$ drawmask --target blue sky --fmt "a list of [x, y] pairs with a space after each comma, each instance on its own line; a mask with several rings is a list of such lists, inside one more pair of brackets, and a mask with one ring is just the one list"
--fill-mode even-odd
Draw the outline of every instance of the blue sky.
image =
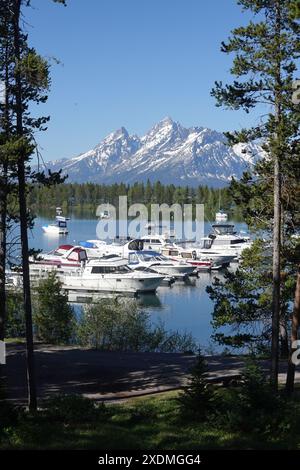
[[257, 115], [248, 116], [241, 112], [226, 111], [216, 107], [210, 92], [215, 80], [229, 81], [231, 59], [220, 52], [220, 43], [227, 38], [232, 28], [247, 23], [248, 17], [242, 12], [234, 0], [69, 0], [66, 8], [47, 0], [33, 0], [31, 8], [24, 8], [26, 27], [31, 42], [43, 56], [59, 58], [60, 65], [53, 64], [51, 71], [52, 85], [47, 104], [39, 106], [38, 111], [51, 116], [48, 131], [37, 136], [44, 160], [72, 157], [91, 148], [110, 132], [122, 126], [126, 127], [129, 132], [141, 135], [149, 130], [153, 124], [167, 116], [179, 121], [185, 126], [204, 126], [223, 131], [243, 127], [246, 123], [257, 123]]

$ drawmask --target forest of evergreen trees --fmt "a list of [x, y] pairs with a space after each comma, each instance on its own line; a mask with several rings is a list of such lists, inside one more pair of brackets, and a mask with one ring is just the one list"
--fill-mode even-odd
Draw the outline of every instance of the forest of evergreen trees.
[[94, 212], [99, 204], [108, 203], [118, 206], [118, 197], [126, 195], [128, 198], [128, 204], [141, 203], [148, 205], [154, 203], [160, 204], [165, 203], [171, 205], [175, 203], [184, 204], [205, 204], [205, 210], [208, 215], [219, 209], [219, 205], [224, 210], [236, 212], [236, 208], [233, 208], [231, 195], [228, 188], [214, 189], [207, 186], [199, 186], [196, 188], [186, 186], [182, 187], [171, 185], [164, 185], [159, 182], [151, 183], [149, 180], [146, 184], [142, 183], [136, 183], [132, 185], [127, 185], [123, 183], [109, 185], [88, 183], [80, 184], [63, 184], [49, 187], [41, 186], [34, 186], [32, 190], [29, 194], [29, 205], [32, 211], [36, 213], [43, 213], [52, 212], [58, 205], [66, 212], [70, 212], [78, 210], [90, 212]]

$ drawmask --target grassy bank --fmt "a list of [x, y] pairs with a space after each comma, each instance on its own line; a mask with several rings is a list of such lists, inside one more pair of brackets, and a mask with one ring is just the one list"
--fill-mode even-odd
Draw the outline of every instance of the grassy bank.
[[[131, 400], [124, 403], [94, 406], [93, 402], [76, 398], [69, 398], [65, 401], [52, 402], [51, 408], [41, 410], [35, 415], [22, 414], [15, 418], [15, 422], [4, 429], [0, 438], [0, 449], [21, 449], [162, 449], [300, 449], [300, 402], [293, 403], [293, 413], [294, 431], [290, 428], [274, 429], [274, 432], [266, 427], [265, 432], [258, 433], [254, 428], [251, 432], [228, 431], [226, 425], [222, 426], [213, 419], [204, 422], [188, 419], [181, 413], [177, 399], [178, 392], [169, 392], [155, 396]], [[218, 393], [225, 395], [229, 392], [222, 388]], [[299, 421], [295, 424], [295, 415]]]

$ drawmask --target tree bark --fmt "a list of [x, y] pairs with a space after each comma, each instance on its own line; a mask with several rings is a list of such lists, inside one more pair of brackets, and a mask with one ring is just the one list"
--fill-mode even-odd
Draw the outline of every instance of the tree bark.
[[[18, 162], [18, 193], [20, 217], [21, 250], [22, 258], [23, 284], [23, 290], [26, 330], [27, 367], [28, 399], [28, 404], [29, 410], [34, 411], [37, 407], [36, 383], [35, 374], [34, 351], [33, 337], [32, 318], [31, 291], [30, 286], [29, 263], [28, 235], [27, 230], [27, 213], [26, 190], [25, 161], [24, 155], [20, 155]], [[15, 78], [16, 120], [17, 134], [20, 138], [24, 135], [23, 124], [22, 86], [20, 73], [18, 68], [18, 64], [21, 56], [20, 51], [20, 23], [21, 0], [15, 0], [14, 5], [14, 43], [15, 63], [16, 67]]]
[[273, 278], [272, 301], [272, 330], [271, 353], [270, 385], [276, 392], [278, 388], [279, 347], [280, 312], [281, 302], [281, 185], [280, 162], [280, 154], [281, 150], [280, 143], [279, 128], [281, 121], [281, 97], [280, 93], [281, 87], [281, 63], [280, 50], [281, 28], [281, 5], [280, 0], [276, 0], [276, 12], [275, 39], [278, 43], [277, 62], [277, 68], [275, 78], [275, 124], [276, 128], [274, 137], [275, 145], [273, 149], [274, 175], [274, 197], [273, 201], [274, 207], [273, 234]]
[[280, 285], [280, 267], [281, 227], [281, 206], [280, 202], [281, 196], [280, 171], [279, 158], [276, 156], [274, 164], [274, 215], [273, 238], [273, 282], [272, 305], [272, 331], [271, 354], [271, 365], [270, 378], [272, 389], [273, 387], [276, 391], [278, 387], [278, 374], [279, 352], [279, 333], [280, 311], [280, 302], [281, 298]]
[[280, 327], [280, 334], [279, 332], [280, 340], [280, 357], [285, 359], [289, 357], [289, 339], [287, 327], [287, 322], [285, 316], [282, 311], [282, 309], [281, 308]]
[[6, 188], [7, 174], [7, 166], [3, 163], [2, 170], [3, 174], [0, 181], [0, 340], [4, 340], [5, 334], [6, 307], [6, 289], [5, 285], [6, 275], [6, 234], [7, 200]]
[[5, 285], [6, 275], [6, 229], [7, 207], [7, 195], [6, 191], [7, 179], [7, 165], [3, 163], [2, 170], [3, 174], [1, 178], [0, 185], [0, 240], [0, 340], [4, 341], [5, 335], [6, 307], [6, 289]]
[[[7, 241], [7, 206], [8, 184], [8, 159], [6, 155], [2, 155], [0, 185], [0, 341], [4, 341], [5, 337], [5, 327], [7, 315], [6, 277], [6, 263]], [[4, 95], [4, 107], [3, 114], [1, 117], [1, 124], [3, 132], [8, 136], [9, 134], [9, 100], [8, 96], [9, 74], [9, 62], [8, 41], [6, 41], [1, 52], [4, 57], [3, 70], [4, 68], [4, 84], [5, 88]], [[5, 366], [0, 364], [0, 398], [6, 397], [6, 387]]]
[[[4, 340], [5, 336], [6, 308], [6, 288], [5, 284], [6, 278], [6, 261], [7, 239], [7, 206], [8, 184], [8, 157], [3, 156], [0, 182], [0, 340]], [[9, 67], [8, 63], [9, 59], [8, 48], [8, 43], [5, 44], [3, 53], [5, 58], [4, 61], [4, 83], [5, 87], [4, 108], [1, 125], [2, 123], [3, 131], [8, 138], [9, 135], [9, 100], [8, 96], [9, 76]]]
[[300, 264], [298, 267], [297, 279], [296, 284], [294, 304], [292, 319], [291, 334], [291, 349], [288, 364], [287, 376], [286, 381], [286, 385], [285, 389], [287, 394], [290, 395], [293, 393], [294, 389], [295, 369], [295, 365], [292, 360], [293, 353], [297, 350], [297, 345], [295, 348], [296, 343], [298, 339], [298, 333], [300, 325]]

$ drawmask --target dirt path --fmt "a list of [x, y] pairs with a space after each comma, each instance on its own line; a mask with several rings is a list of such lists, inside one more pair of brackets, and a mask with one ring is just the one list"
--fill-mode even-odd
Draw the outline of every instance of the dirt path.
[[[87, 397], [100, 400], [108, 400], [148, 394], [178, 388], [184, 384], [189, 370], [195, 358], [193, 355], [157, 353], [132, 353], [102, 352], [75, 347], [59, 347], [43, 345], [36, 345], [36, 363], [38, 390], [39, 399], [57, 393], [72, 393], [81, 394]], [[8, 387], [10, 392], [9, 399], [22, 403], [26, 403], [26, 394], [25, 350], [23, 345], [8, 345], [7, 350], [8, 354], [6, 371]], [[244, 358], [240, 356], [207, 356], [211, 378], [222, 376], [239, 374], [244, 364]], [[284, 381], [284, 363], [280, 378]], [[300, 381], [300, 372], [298, 371], [296, 380]], [[262, 362], [263, 366], [267, 368], [267, 362]]]

